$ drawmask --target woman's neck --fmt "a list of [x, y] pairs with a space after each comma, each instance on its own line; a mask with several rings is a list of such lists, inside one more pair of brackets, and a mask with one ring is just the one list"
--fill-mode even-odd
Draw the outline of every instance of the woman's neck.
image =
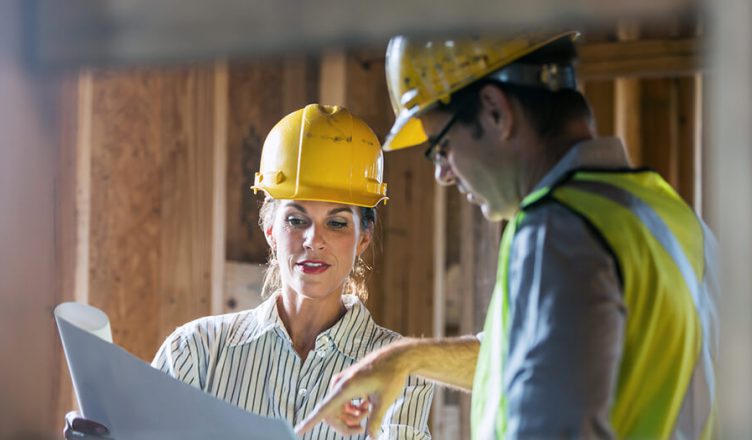
[[317, 299], [306, 298], [288, 289], [282, 289], [276, 304], [279, 315], [292, 341], [295, 350], [301, 359], [305, 360], [308, 354], [313, 348], [318, 335], [332, 326], [345, 314], [346, 310], [341, 295], [330, 295], [325, 298]]

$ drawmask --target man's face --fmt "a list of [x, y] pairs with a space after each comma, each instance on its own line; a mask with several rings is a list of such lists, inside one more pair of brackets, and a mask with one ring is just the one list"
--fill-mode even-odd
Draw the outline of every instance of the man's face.
[[[501, 138], [493, 123], [489, 124], [479, 116], [478, 125], [452, 121], [453, 115], [435, 110], [421, 117], [424, 128], [435, 145], [429, 155], [435, 166], [435, 180], [442, 185], [456, 185], [461, 194], [465, 194], [469, 202], [479, 205], [485, 217], [491, 221], [499, 221], [513, 217], [519, 205], [516, 174], [517, 158], [513, 148]], [[436, 136], [445, 130], [445, 134], [439, 140]], [[445, 128], [451, 123], [449, 130]]]

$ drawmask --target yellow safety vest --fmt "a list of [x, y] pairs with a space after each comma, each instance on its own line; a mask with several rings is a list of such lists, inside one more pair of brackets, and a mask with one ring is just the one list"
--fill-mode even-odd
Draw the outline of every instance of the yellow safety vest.
[[623, 285], [623, 298], [627, 311], [621, 362], [610, 418], [613, 431], [621, 438], [710, 438], [714, 430], [715, 382], [713, 369], [716, 341], [713, 291], [717, 289], [714, 271], [708, 268], [714, 263], [714, 239], [702, 222], [666, 181], [655, 172], [644, 170], [614, 171], [580, 170], [571, 173], [555, 185], [538, 190], [526, 197], [517, 216], [506, 228], [501, 244], [497, 282], [486, 319], [472, 395], [472, 427], [474, 439], [505, 438], [506, 402], [503, 392], [504, 363], [508, 348], [508, 286], [509, 256], [516, 231], [528, 212], [540, 204], [557, 201], [577, 213], [599, 233], [614, 255]]

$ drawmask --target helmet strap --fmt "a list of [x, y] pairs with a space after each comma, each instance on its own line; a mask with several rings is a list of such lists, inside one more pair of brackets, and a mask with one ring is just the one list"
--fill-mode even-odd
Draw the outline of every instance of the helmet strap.
[[533, 64], [512, 63], [499, 70], [488, 75], [488, 78], [504, 83], [548, 89], [553, 92], [563, 89], [576, 89], [577, 87], [574, 66], [571, 64], [560, 65], [555, 63], [541, 64], [543, 65]]

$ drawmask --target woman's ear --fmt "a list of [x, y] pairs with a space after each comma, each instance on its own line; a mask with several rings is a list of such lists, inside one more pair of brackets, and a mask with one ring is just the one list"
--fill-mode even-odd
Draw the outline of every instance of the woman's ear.
[[361, 235], [359, 241], [357, 249], [357, 255], [360, 256], [369, 246], [372, 240], [373, 234], [373, 227], [363, 230]]
[[264, 234], [267, 242], [270, 247], [271, 247], [274, 251], [276, 246], [276, 242], [273, 235], [273, 228], [270, 224], [270, 226], [266, 227], [264, 231]]

